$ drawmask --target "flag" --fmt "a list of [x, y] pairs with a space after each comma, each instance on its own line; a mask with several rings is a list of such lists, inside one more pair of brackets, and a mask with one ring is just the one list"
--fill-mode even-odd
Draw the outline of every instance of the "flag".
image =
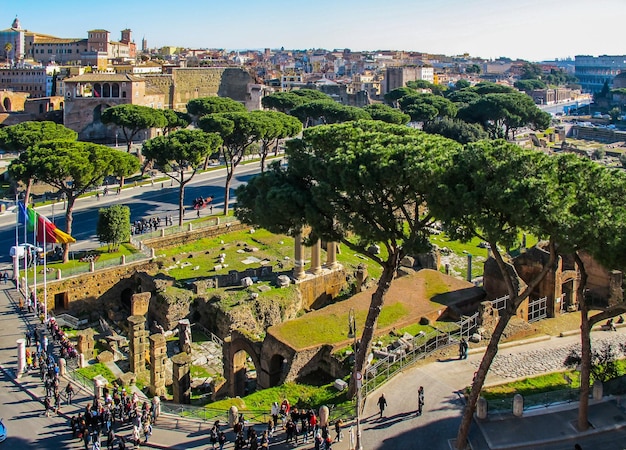
[[32, 208], [28, 208], [30, 215], [31, 210], [37, 219], [37, 242], [56, 243], [73, 243], [77, 241], [73, 237], [59, 229], [49, 219], [42, 215], [35, 212]]
[[20, 224], [25, 224], [29, 231], [34, 231], [36, 226], [37, 232], [37, 241], [41, 243], [43, 242], [52, 243], [72, 243], [77, 241], [73, 237], [59, 229], [46, 217], [38, 213], [30, 207], [25, 207], [23, 203], [19, 202], [18, 218]]

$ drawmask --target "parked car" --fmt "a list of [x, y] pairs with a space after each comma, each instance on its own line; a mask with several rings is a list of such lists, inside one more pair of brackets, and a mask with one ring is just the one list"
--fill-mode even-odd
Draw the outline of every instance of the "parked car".
[[5, 424], [3, 423], [3, 419], [0, 418], [0, 442], [1, 442], [5, 441], [7, 436], [7, 432]]
[[34, 245], [29, 243], [23, 243], [16, 246], [12, 246], [10, 249], [9, 255], [12, 257], [16, 256], [20, 259], [24, 258], [25, 253], [28, 251], [33, 252], [37, 252], [37, 254], [43, 252], [43, 248]]

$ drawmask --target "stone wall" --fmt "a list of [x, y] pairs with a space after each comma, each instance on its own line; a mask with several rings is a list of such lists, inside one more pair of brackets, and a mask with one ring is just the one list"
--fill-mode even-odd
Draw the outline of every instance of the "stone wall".
[[333, 298], [337, 297], [346, 283], [346, 273], [344, 269], [340, 267], [337, 270], [327, 271], [320, 275], [315, 277], [310, 277], [298, 282], [298, 287], [301, 293], [302, 299], [302, 307], [307, 310], [316, 309], [320, 308], [329, 303]]
[[587, 290], [593, 301], [598, 304], [608, 306], [623, 302], [623, 292], [621, 288], [623, 274], [619, 271], [609, 271], [586, 253], [582, 252], [580, 256], [588, 276], [587, 283]]
[[238, 231], [248, 229], [249, 226], [236, 221], [212, 227], [206, 227], [197, 229], [190, 231], [186, 231], [162, 237], [158, 237], [142, 240], [143, 244], [156, 250], [178, 246], [193, 242], [203, 238], [209, 238], [228, 233], [232, 231]]
[[[95, 311], [102, 312], [102, 304], [111, 300], [118, 302], [126, 289], [135, 294], [138, 285], [143, 284], [144, 286], [142, 290], [149, 291], [151, 286], [147, 285], [151, 276], [135, 276], [139, 272], [150, 274], [156, 273], [157, 267], [153, 261], [144, 261], [100, 270], [60, 280], [52, 280], [48, 276], [47, 292], [48, 309], [66, 309], [75, 310], [83, 314]], [[38, 284], [39, 298], [43, 299], [43, 286]]]
[[246, 70], [238, 68], [205, 67], [207, 68], [177, 68], [172, 70], [172, 76], [174, 88], [172, 103], [174, 109], [180, 110], [184, 110], [187, 103], [191, 100], [197, 98], [216, 96], [223, 97], [229, 97], [244, 104], [248, 103], [248, 86], [254, 83], [254, 80]]

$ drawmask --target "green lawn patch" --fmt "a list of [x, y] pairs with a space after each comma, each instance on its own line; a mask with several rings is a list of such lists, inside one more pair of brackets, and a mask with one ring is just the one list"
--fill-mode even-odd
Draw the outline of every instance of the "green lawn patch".
[[86, 378], [91, 380], [98, 375], [102, 375], [110, 383], [115, 382], [116, 378], [112, 371], [103, 363], [96, 363], [83, 368], [77, 369], [77, 372]]
[[[338, 310], [334, 312], [325, 310], [325, 314], [310, 313], [298, 318], [281, 324], [273, 328], [274, 333], [296, 348], [303, 348], [316, 345], [327, 344], [334, 344], [348, 339], [348, 319], [349, 311]], [[386, 328], [400, 321], [408, 312], [406, 306], [400, 303], [395, 303], [383, 307], [378, 320], [378, 328]], [[363, 329], [368, 310], [355, 310], [357, 329]]]

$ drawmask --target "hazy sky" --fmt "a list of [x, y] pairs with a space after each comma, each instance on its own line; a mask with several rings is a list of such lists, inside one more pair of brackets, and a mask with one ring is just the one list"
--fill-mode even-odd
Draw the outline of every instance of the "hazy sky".
[[359, 0], [315, 0], [307, 2], [292, 0], [259, 1], [245, 0], [110, 0], [92, 3], [84, 0], [0, 0], [0, 29], [9, 28], [16, 15], [25, 29], [59, 37], [86, 38], [88, 29], [105, 29], [110, 31], [113, 40], [119, 40], [121, 29], [130, 28], [139, 47], [144, 36], [150, 48], [167, 45], [197, 48], [224, 48], [228, 49], [269, 48], [305, 49], [312, 48], [367, 50], [387, 49], [408, 50], [454, 55], [466, 53], [485, 58], [510, 57], [536, 61], [580, 55], [626, 54], [626, 37], [622, 27], [626, 14], [626, 0]]

